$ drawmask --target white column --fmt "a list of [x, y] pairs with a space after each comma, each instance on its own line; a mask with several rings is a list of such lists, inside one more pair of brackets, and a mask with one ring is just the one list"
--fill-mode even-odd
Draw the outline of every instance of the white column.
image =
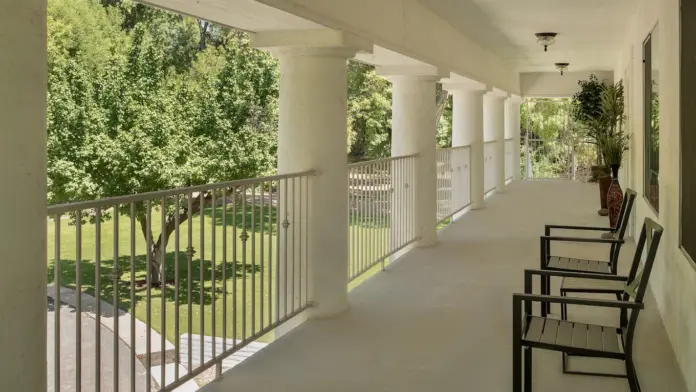
[[521, 178], [521, 166], [520, 162], [521, 158], [521, 152], [520, 148], [521, 142], [521, 133], [520, 126], [521, 120], [520, 107], [523, 99], [519, 96], [511, 95], [508, 99], [508, 103], [506, 107], [508, 111], [506, 133], [507, 137], [513, 137], [513, 142], [512, 159], [513, 181], [519, 181]]
[[[310, 310], [310, 317], [326, 317], [338, 314], [348, 309], [347, 293], [348, 273], [348, 227], [347, 112], [347, 59], [353, 57], [362, 44], [349, 36], [333, 31], [302, 31], [261, 33], [254, 36], [253, 44], [257, 47], [271, 48], [280, 60], [279, 128], [278, 137], [278, 170], [280, 174], [297, 172], [314, 169], [319, 173], [310, 180], [308, 211], [309, 226], [307, 255], [309, 260], [309, 299], [315, 304]], [[372, 45], [363, 45], [370, 50]]]
[[[484, 194], [484, 165], [483, 142], [484, 137], [483, 122], [483, 99], [486, 89], [475, 89], [471, 87], [447, 86], [453, 93], [453, 113], [452, 136], [452, 146], [470, 146], [470, 165], [469, 170], [470, 176], [469, 193], [472, 209], [481, 209], [485, 207]], [[461, 192], [455, 191], [455, 195], [464, 196]]]
[[47, 383], [46, 370], [47, 353], [46, 330], [47, 311], [46, 286], [46, 110], [47, 84], [46, 31], [46, 0], [25, 0], [18, 2], [0, 2], [0, 133], [0, 217], [0, 250], [2, 269], [0, 277], [0, 345], [3, 354], [0, 363], [0, 383], [2, 391], [45, 391]]
[[495, 140], [495, 147], [494, 162], [491, 169], [495, 171], [495, 175], [496, 193], [504, 193], [506, 188], [505, 183], [505, 142], [504, 101], [507, 96], [504, 92], [495, 89], [486, 94], [484, 128], [486, 132], [486, 140]]
[[436, 99], [435, 95], [436, 83], [440, 78], [436, 70], [432, 72], [425, 72], [401, 68], [397, 70], [386, 68], [381, 68], [377, 72], [388, 77], [392, 84], [392, 156], [418, 154], [415, 177], [415, 188], [414, 219], [415, 233], [420, 239], [417, 245], [422, 247], [436, 245], [437, 235], [436, 214], [437, 210], [436, 187], [436, 164], [435, 160], [436, 140]]

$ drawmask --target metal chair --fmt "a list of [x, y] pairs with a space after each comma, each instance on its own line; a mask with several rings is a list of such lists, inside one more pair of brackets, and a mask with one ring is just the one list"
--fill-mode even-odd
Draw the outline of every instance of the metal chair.
[[[540, 238], [541, 255], [540, 260], [540, 269], [545, 270], [583, 272], [616, 275], [619, 256], [621, 248], [624, 243], [624, 238], [637, 193], [628, 187], [625, 192], [616, 228], [577, 226], [545, 225], [545, 235]], [[610, 245], [608, 260], [590, 260], [553, 255], [551, 251], [551, 244], [554, 242], [594, 243]], [[595, 231], [612, 232], [614, 237], [609, 239], [596, 238], [551, 236], [551, 229]], [[541, 283], [541, 294], [550, 295], [550, 276], [543, 276]], [[546, 304], [542, 310], [542, 316], [546, 316], [550, 309], [550, 305]]]
[[[646, 256], [642, 271], [640, 267], [640, 262], [634, 263], [627, 277], [605, 274], [596, 274], [543, 270], [525, 270], [525, 294], [513, 294], [513, 392], [532, 392], [532, 349], [540, 349], [558, 351], [564, 355], [564, 372], [569, 373], [565, 367], [565, 360], [567, 355], [624, 360], [627, 374], [595, 373], [572, 372], [579, 374], [627, 378], [631, 392], [641, 392], [633, 357], [635, 329], [639, 314], [644, 307], [643, 301], [659, 244], [663, 231], [662, 227], [650, 219], [646, 219], [642, 229], [634, 258], [640, 260], [645, 250]], [[551, 276], [581, 278], [627, 282], [620, 300], [606, 300], [540, 295], [532, 294], [532, 275], [539, 275], [542, 281]], [[532, 302], [539, 302], [543, 311], [545, 304], [556, 303], [620, 309], [619, 328], [568, 321], [533, 315]]]

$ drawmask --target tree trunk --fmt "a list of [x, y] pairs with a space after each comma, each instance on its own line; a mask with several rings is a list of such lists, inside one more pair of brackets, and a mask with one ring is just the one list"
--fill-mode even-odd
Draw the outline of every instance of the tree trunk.
[[437, 95], [436, 118], [436, 125], [438, 125], [446, 107], [448, 101], [449, 95], [448, 91], [443, 89], [439, 89], [439, 93]]
[[[150, 265], [150, 278], [152, 283], [162, 283], [162, 285], [166, 285], [166, 277], [163, 273], [163, 266], [162, 257], [164, 256], [166, 262], [166, 254], [163, 255], [161, 247], [155, 244], [151, 252], [151, 258], [152, 262]], [[160, 234], [160, 238], [157, 243], [162, 239]]]
[[[176, 219], [176, 211], [167, 216], [165, 222], [164, 231], [158, 237], [156, 241], [154, 240], [151, 229], [147, 227], [147, 221], [145, 217], [138, 218], [143, 236], [147, 239], [148, 231], [151, 239], [151, 245], [148, 250], [150, 258], [150, 263], [148, 271], [150, 275], [150, 279], [153, 284], [161, 282], [167, 278], [162, 275], [163, 261], [166, 261], [166, 254], [162, 253], [163, 243], [165, 249], [171, 235], [175, 230], [177, 226]], [[190, 212], [187, 206], [182, 206], [182, 210], [179, 213], [179, 225], [187, 221], [189, 214], [194, 215], [202, 210], [201, 199], [199, 194], [192, 203]], [[212, 199], [212, 194], [208, 192], [203, 197], [203, 205]]]
[[205, 50], [207, 46], [206, 44], [207, 32], [209, 25], [209, 23], [205, 21], [199, 20], [198, 19], [199, 33], [199, 51], [203, 51]]

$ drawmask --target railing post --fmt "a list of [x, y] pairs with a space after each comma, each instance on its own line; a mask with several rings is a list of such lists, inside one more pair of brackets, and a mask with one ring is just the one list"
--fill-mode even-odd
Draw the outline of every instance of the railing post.
[[508, 99], [506, 107], [507, 112], [506, 133], [506, 138], [512, 138], [512, 154], [511, 158], [512, 162], [512, 177], [513, 181], [519, 181], [521, 177], [521, 168], [520, 145], [521, 131], [520, 127], [521, 117], [520, 107], [523, 99], [519, 96], [511, 95]]
[[494, 161], [492, 165], [495, 175], [495, 179], [496, 193], [504, 193], [506, 189], [505, 162], [505, 115], [504, 104], [505, 100], [508, 96], [508, 94], [497, 89], [494, 89], [486, 94], [485, 109], [484, 127], [487, 131], [489, 140], [495, 140], [495, 145], [493, 157]]
[[[382, 67], [377, 72], [387, 77], [392, 83], [392, 156], [418, 154], [415, 176], [414, 202], [415, 224], [415, 235], [420, 238], [416, 246], [431, 246], [437, 243], [437, 199], [436, 189], [437, 183], [436, 154], [435, 92], [436, 82], [441, 78], [437, 70], [424, 70], [419, 67], [413, 69]], [[405, 214], [407, 211], [400, 211], [397, 205], [393, 210], [395, 214]]]
[[[3, 2], [0, 6], [0, 101], [0, 118], [2, 122], [0, 133], [0, 181], [2, 188], [0, 207], [0, 254], [3, 258], [3, 270], [0, 276], [0, 310], [1, 324], [0, 345], [4, 359], [0, 368], [0, 383], [2, 391], [45, 391], [47, 387], [47, 359], [46, 234], [47, 230], [46, 207], [46, 89], [47, 83], [46, 28], [47, 0], [24, 0], [19, 2]], [[60, 311], [60, 303], [54, 303], [54, 314]]]
[[577, 179], [577, 175], [576, 152], [576, 147], [574, 143], [571, 147], [572, 152], [571, 163], [572, 167], [572, 171], [571, 175], [573, 181]]
[[528, 180], [532, 178], [533, 178], [533, 171], [531, 165], [530, 149], [529, 144], [529, 136], [528, 133], [525, 137], [525, 178]]

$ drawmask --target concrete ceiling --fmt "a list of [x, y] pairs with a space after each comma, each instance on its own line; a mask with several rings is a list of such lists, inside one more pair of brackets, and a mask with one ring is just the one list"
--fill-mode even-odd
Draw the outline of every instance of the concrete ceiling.
[[[555, 62], [570, 62], [570, 71], [612, 70], [617, 61], [629, 21], [637, 7], [637, 0], [418, 0], [432, 11], [497, 55], [509, 61], [522, 72], [532, 72], [555, 71]], [[545, 53], [542, 46], [536, 42], [535, 32], [558, 32], [555, 44]]]
[[319, 29], [324, 27], [307, 20], [260, 3], [254, 0], [139, 0], [140, 2], [168, 10], [185, 14], [216, 23], [247, 31], [256, 32], [279, 30], [292, 30]]

